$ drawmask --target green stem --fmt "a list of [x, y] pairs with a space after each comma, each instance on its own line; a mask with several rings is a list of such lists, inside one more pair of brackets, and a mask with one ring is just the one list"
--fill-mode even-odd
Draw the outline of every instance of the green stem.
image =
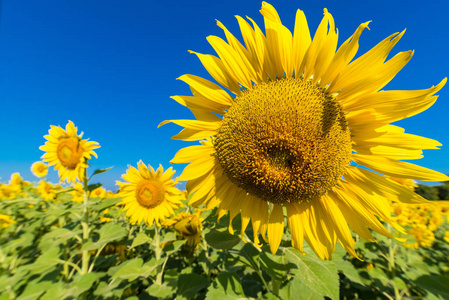
[[[89, 214], [88, 207], [88, 184], [86, 174], [86, 170], [85, 168], [84, 175], [84, 185], [83, 206], [83, 210], [81, 224], [83, 231], [83, 244], [87, 242], [89, 238], [89, 217], [88, 212]], [[84, 250], [83, 252], [82, 250], [82, 261], [81, 274], [84, 274], [88, 272], [90, 254], [88, 250]]]
[[[159, 231], [160, 229], [156, 224], [155, 233], [155, 244], [156, 250], [155, 248], [156, 263], [158, 263], [161, 257], [161, 254], [162, 250], [160, 246], [160, 235]], [[162, 285], [163, 269], [165, 266], [165, 261], [164, 260], [163, 267], [158, 267], [158, 269], [156, 277], [156, 284], [161, 285]]]
[[[389, 241], [388, 269], [390, 271], [391, 277], [391, 278], [395, 278], [396, 273], [395, 260], [396, 245], [393, 244], [393, 240], [391, 238]], [[394, 289], [395, 299], [397, 300], [401, 300], [402, 298], [399, 290], [394, 283], [392, 285]], [[390, 233], [392, 228], [390, 224], [387, 225], [387, 229]]]
[[272, 293], [277, 296], [279, 295], [280, 282], [277, 280], [273, 278], [272, 279]]

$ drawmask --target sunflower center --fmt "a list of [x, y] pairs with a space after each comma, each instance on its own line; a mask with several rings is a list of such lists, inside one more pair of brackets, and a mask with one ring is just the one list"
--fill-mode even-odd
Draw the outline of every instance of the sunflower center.
[[79, 138], [70, 137], [72, 138], [65, 138], [61, 140], [57, 148], [57, 154], [58, 158], [63, 166], [71, 170], [75, 169], [79, 163], [81, 158], [83, 155], [83, 150], [79, 142]]
[[148, 208], [152, 208], [157, 206], [164, 200], [164, 196], [165, 190], [159, 182], [150, 180], [142, 180], [137, 184], [136, 191], [136, 198], [139, 204], [144, 207]]
[[235, 101], [224, 117], [218, 133], [215, 137], [215, 145], [217, 158], [227, 177], [238, 186], [264, 200], [274, 203], [295, 203], [323, 195], [335, 185], [344, 173], [351, 160], [351, 141], [349, 128], [340, 104], [324, 90], [306, 80], [289, 78], [272, 81], [258, 85], [251, 89], [243, 92]]

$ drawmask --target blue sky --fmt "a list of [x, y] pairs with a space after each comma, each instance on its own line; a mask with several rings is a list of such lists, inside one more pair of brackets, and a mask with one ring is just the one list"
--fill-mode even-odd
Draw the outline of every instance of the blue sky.
[[[27, 180], [36, 181], [29, 169], [31, 164], [39, 159], [43, 153], [38, 147], [44, 143], [50, 124], [65, 126], [68, 120], [72, 120], [85, 137], [100, 143], [99, 158], [91, 160], [90, 172], [98, 168], [113, 166], [112, 170], [97, 177], [108, 189], [116, 190], [115, 181], [126, 171], [127, 165], [135, 165], [141, 158], [146, 164], [167, 166], [178, 149], [193, 144], [169, 139], [182, 128], [175, 125], [166, 125], [158, 129], [157, 124], [166, 119], [192, 118], [190, 112], [168, 97], [175, 95], [190, 95], [189, 86], [175, 79], [184, 74], [193, 74], [211, 79], [195, 55], [189, 54], [187, 50], [215, 54], [206, 40], [207, 35], [225, 36], [214, 20], [219, 20], [233, 33], [240, 38], [240, 31], [234, 15], [250, 16], [263, 28], [263, 19], [259, 12], [261, 1], [94, 1], [6, 0], [2, 2], [0, 32], [0, 182], [8, 182], [11, 173], [18, 172]], [[340, 44], [352, 34], [360, 23], [372, 20], [369, 31], [364, 31], [360, 40], [359, 54], [364, 53], [387, 36], [407, 28], [407, 32], [391, 53], [415, 49], [415, 55], [409, 63], [385, 89], [422, 89], [435, 85], [449, 75], [449, 30], [445, 20], [448, 6], [444, 1], [271, 1], [286, 26], [293, 31], [296, 8], [304, 11], [313, 35], [322, 17], [323, 8], [327, 7], [334, 17], [339, 30]], [[441, 95], [434, 106], [421, 114], [397, 123], [411, 133], [435, 139], [443, 144], [442, 150], [425, 150], [423, 159], [413, 162], [449, 174], [449, 85], [437, 94]], [[48, 180], [57, 182], [56, 171], [51, 170]], [[178, 176], [184, 166], [175, 164]]]

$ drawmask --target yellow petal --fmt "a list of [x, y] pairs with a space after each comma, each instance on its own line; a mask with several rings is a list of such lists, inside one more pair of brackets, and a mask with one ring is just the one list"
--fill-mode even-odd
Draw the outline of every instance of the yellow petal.
[[182, 173], [178, 178], [179, 181], [189, 180], [197, 178], [211, 171], [215, 166], [216, 165], [215, 158], [210, 156], [206, 156], [204, 157], [196, 160], [185, 167], [183, 172]]
[[311, 38], [309, 29], [306, 18], [304, 12], [298, 9], [296, 15], [294, 32], [293, 41], [292, 54], [292, 58], [296, 76], [298, 79], [302, 73], [300, 68], [304, 58], [305, 54], [311, 43]]
[[274, 204], [268, 222], [268, 238], [270, 246], [271, 254], [275, 255], [279, 246], [281, 242], [284, 230], [284, 217], [282, 205]]
[[209, 156], [213, 154], [215, 152], [215, 148], [212, 146], [196, 145], [198, 146], [191, 146], [184, 148], [180, 149], [175, 155], [175, 157], [169, 162], [172, 163], [189, 163], [193, 161], [193, 160], [200, 159], [205, 156]]
[[369, 29], [368, 25], [370, 21], [361, 24], [352, 36], [343, 43], [338, 50], [333, 58], [333, 59], [326, 71], [323, 75], [321, 79], [320, 86], [324, 87], [335, 79], [341, 71], [353, 58], [357, 52], [359, 46], [358, 41], [362, 32], [365, 28]]
[[430, 181], [448, 181], [449, 177], [439, 172], [426, 168], [422, 167], [409, 163], [395, 160], [378, 156], [371, 156], [367, 155], [353, 154], [353, 160], [358, 163], [363, 165], [377, 172], [391, 176], [401, 178], [408, 178], [417, 180]]
[[296, 249], [303, 253], [303, 246], [304, 234], [303, 230], [304, 225], [302, 224], [302, 220], [298, 211], [297, 205], [298, 204], [295, 203], [291, 204], [287, 204], [287, 215], [288, 225], [291, 233], [292, 241], [292, 246]]
[[172, 136], [172, 139], [179, 140], [192, 141], [201, 140], [207, 138], [208, 138], [217, 134], [217, 131], [197, 130], [187, 128], [182, 130], [176, 135]]
[[355, 242], [348, 227], [347, 222], [345, 218], [336, 204], [332, 198], [327, 195], [323, 195], [319, 202], [321, 206], [323, 211], [323, 215], [325, 215], [331, 223], [331, 225], [334, 229], [344, 249], [352, 255], [358, 257], [355, 251], [354, 246]]
[[220, 59], [215, 56], [202, 54], [192, 51], [188, 51], [194, 54], [198, 57], [205, 68], [217, 82], [235, 94], [240, 94], [240, 88], [237, 81], [230, 75], [223, 63]]
[[237, 51], [220, 38], [215, 36], [208, 36], [207, 39], [210, 44], [214, 49], [218, 55], [225, 66], [227, 71], [232, 75], [234, 79], [246, 88], [252, 87], [251, 79], [255, 77], [250, 76], [255, 72], [252, 68], [247, 68], [247, 66], [240, 56]]

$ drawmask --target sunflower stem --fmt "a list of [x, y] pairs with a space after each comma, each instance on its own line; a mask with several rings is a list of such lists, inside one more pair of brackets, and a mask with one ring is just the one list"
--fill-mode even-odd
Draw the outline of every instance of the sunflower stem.
[[[397, 246], [393, 244], [393, 240], [391, 239], [390, 238], [388, 248], [389, 246], [388, 265], [388, 270], [389, 270], [392, 277], [393, 279], [396, 275], [395, 258], [396, 247]], [[395, 297], [396, 300], [401, 300], [402, 298], [400, 293], [399, 290], [393, 282], [392, 286], [393, 285]], [[390, 233], [392, 228], [390, 224], [387, 224], [387, 229]]]
[[[84, 178], [83, 182], [84, 186], [83, 203], [83, 212], [82, 217], [81, 224], [83, 231], [83, 244], [87, 242], [89, 237], [89, 219], [88, 212], [89, 214], [88, 207], [88, 183], [86, 173], [87, 173], [85, 168], [84, 173]], [[81, 274], [85, 274], [89, 272], [88, 271], [90, 255], [88, 250], [83, 250], [82, 253], [82, 261]]]
[[[157, 264], [161, 257], [161, 254], [162, 250], [160, 246], [160, 235], [159, 231], [160, 229], [156, 224], [155, 233], [155, 248], [156, 246], [155, 252], [156, 260]], [[162, 284], [163, 270], [164, 266], [165, 268], [165, 261], [162, 267], [158, 267], [158, 271], [156, 277], [156, 284], [160, 285]]]
[[279, 296], [279, 294], [280, 282], [277, 280], [273, 278], [272, 279], [272, 293], [277, 296]]

